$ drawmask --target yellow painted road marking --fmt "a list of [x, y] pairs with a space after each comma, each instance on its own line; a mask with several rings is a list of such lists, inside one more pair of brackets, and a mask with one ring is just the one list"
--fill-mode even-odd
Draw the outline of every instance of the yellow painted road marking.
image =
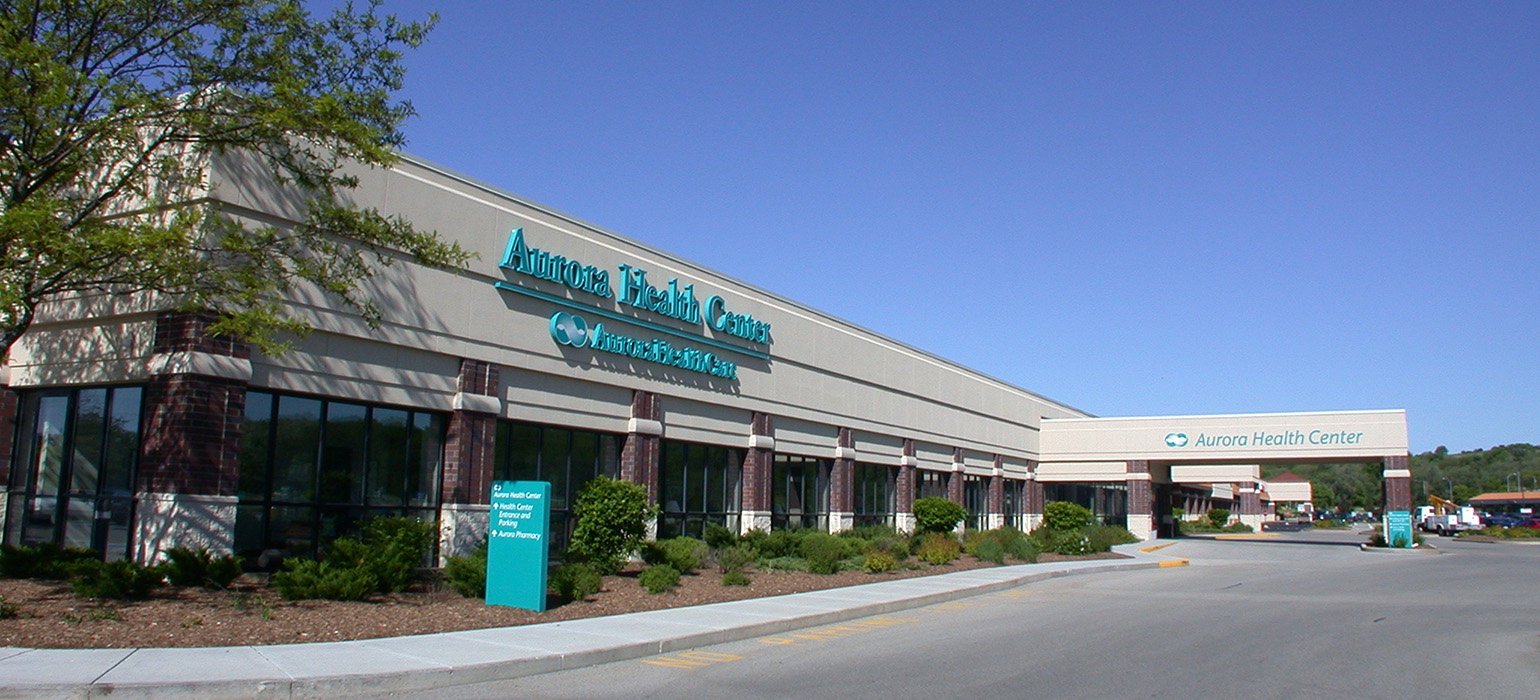
[[820, 641], [842, 638], [873, 629], [879, 629], [917, 621], [915, 617], [883, 616], [777, 636], [760, 638], [759, 643], [769, 645], [795, 645], [807, 641]]
[[1241, 534], [1234, 534], [1216, 535], [1213, 539], [1226, 540], [1249, 539], [1268, 539], [1281, 537], [1280, 533], [1243, 533]]
[[1186, 566], [1190, 563], [1188, 559], [1182, 558], [1184, 559], [1168, 560], [1159, 563], [1159, 568], [1168, 568]]
[[1031, 595], [1031, 591], [1027, 590], [1014, 590], [1012, 591], [1008, 591], [1002, 594], [1002, 597], [1013, 599], [1019, 599]]
[[1140, 552], [1147, 553], [1153, 552], [1177, 544], [1176, 542], [1169, 542], [1167, 543], [1159, 544], [1139, 549]]
[[642, 660], [643, 662], [651, 665], [675, 668], [698, 668], [720, 663], [735, 661], [746, 658], [740, 655], [705, 651], [688, 651], [669, 657], [663, 657]]

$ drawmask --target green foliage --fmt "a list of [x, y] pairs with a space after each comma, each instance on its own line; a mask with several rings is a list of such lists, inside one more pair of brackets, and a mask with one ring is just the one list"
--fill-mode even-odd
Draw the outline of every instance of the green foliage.
[[1090, 524], [1094, 520], [1094, 516], [1090, 509], [1077, 503], [1065, 501], [1054, 501], [1046, 504], [1044, 508], [1044, 524], [1049, 530], [1061, 531], [1076, 530]]
[[484, 544], [471, 554], [454, 556], [447, 558], [443, 568], [442, 575], [450, 587], [464, 597], [485, 598], [486, 592], [488, 557], [488, 546]]
[[364, 567], [333, 564], [329, 561], [320, 561], [304, 559], [291, 559], [284, 562], [284, 570], [274, 573], [269, 582], [287, 600], [306, 600], [317, 599], [351, 601], [364, 600], [379, 588], [379, 581], [371, 571]]
[[936, 532], [928, 532], [922, 535], [919, 545], [916, 549], [916, 556], [927, 563], [934, 565], [948, 564], [961, 556], [961, 545], [951, 534]]
[[890, 552], [879, 550], [872, 550], [865, 554], [862, 564], [863, 569], [869, 573], [881, 573], [897, 569], [900, 563]]
[[745, 544], [740, 544], [718, 550], [716, 556], [719, 569], [722, 573], [744, 572], [759, 556], [757, 551]]
[[992, 538], [986, 538], [977, 543], [970, 554], [980, 560], [1004, 565], [1006, 558], [1006, 553], [1003, 545], [999, 540]]
[[646, 567], [639, 576], [639, 584], [650, 593], [657, 594], [669, 591], [676, 587], [681, 579], [681, 572], [666, 564], [660, 564]]
[[70, 587], [78, 595], [91, 598], [139, 599], [147, 598], [152, 590], [164, 582], [165, 576], [158, 566], [143, 566], [128, 560], [105, 562], [94, 560], [84, 560], [71, 565]]
[[760, 569], [768, 571], [809, 571], [808, 563], [805, 559], [795, 556], [762, 558], [757, 562]]
[[235, 556], [226, 556], [216, 557], [206, 549], [195, 550], [183, 547], [177, 547], [165, 551], [166, 560], [161, 566], [167, 580], [171, 585], [181, 587], [199, 586], [212, 589], [225, 589], [243, 573], [241, 559]]
[[7, 578], [32, 578], [52, 580], [68, 580], [76, 566], [84, 563], [100, 561], [100, 555], [93, 550], [76, 547], [65, 547], [49, 542], [28, 546], [0, 545], [0, 574]]
[[[426, 265], [461, 266], [472, 256], [458, 246], [372, 209], [357, 209], [346, 202], [358, 179], [340, 169], [344, 161], [389, 165], [405, 138], [398, 127], [413, 110], [392, 95], [403, 86], [402, 51], [420, 45], [434, 21], [404, 22], [378, 13], [377, 1], [339, 7], [328, 17], [311, 17], [303, 4], [270, 0], [189, 1], [122, 0], [106, 3], [32, 2], [0, 12], [0, 136], [0, 248], [0, 358], [30, 325], [39, 302], [59, 293], [160, 291], [190, 310], [213, 310], [219, 317], [213, 332], [238, 336], [272, 355], [287, 348], [286, 335], [308, 330], [310, 324], [282, 302], [297, 286], [310, 283], [377, 324], [381, 311], [362, 294], [362, 282], [400, 251]], [[273, 180], [287, 191], [257, 195], [291, 201], [299, 211], [292, 227], [244, 222], [200, 201], [210, 160]]]
[[600, 476], [587, 483], [579, 494], [574, 510], [576, 525], [565, 555], [571, 560], [587, 562], [602, 574], [616, 574], [626, 559], [640, 547], [646, 535], [648, 522], [655, 516], [655, 507], [649, 504], [645, 489], [640, 485]]
[[735, 571], [729, 571], [723, 574], [722, 579], [722, 584], [726, 586], [746, 586], [751, 584], [751, 579], [744, 571], [739, 570]]
[[376, 517], [365, 521], [360, 530], [361, 539], [339, 538], [329, 545], [325, 560], [337, 568], [363, 568], [371, 574], [380, 593], [402, 592], [414, 581], [418, 569], [426, 560], [437, 537], [436, 523], [404, 517]]
[[1220, 508], [1212, 508], [1207, 512], [1206, 517], [1211, 527], [1218, 528], [1224, 528], [1228, 523], [1231, 513], [1228, 509]]
[[845, 558], [849, 551], [845, 542], [840, 538], [825, 532], [811, 532], [801, 539], [799, 555], [807, 561], [808, 570], [813, 573], [822, 574], [833, 574], [839, 572], [841, 560]]
[[1140, 540], [1123, 526], [1095, 524], [1086, 528], [1087, 540], [1087, 546], [1090, 552], [1109, 552], [1114, 545], [1131, 544]]
[[0, 597], [0, 620], [7, 619], [12, 619], [20, 617], [21, 609], [18, 605], [4, 601], [3, 597]]
[[1002, 563], [1009, 559], [1027, 562], [1035, 562], [1039, 553], [1038, 547], [1027, 535], [1012, 527], [1003, 527], [993, 530], [971, 533], [965, 539], [963, 551], [981, 560]]
[[753, 543], [763, 557], [770, 558], [795, 557], [800, 555], [801, 542], [803, 538], [817, 531], [802, 529], [773, 530]]
[[946, 533], [951, 532], [967, 517], [967, 512], [962, 506], [942, 497], [925, 497], [917, 499], [913, 502], [913, 512], [915, 517], [917, 530], [921, 533], [938, 532]]
[[593, 566], [584, 563], [574, 562], [560, 565], [552, 571], [548, 588], [556, 595], [568, 601], [580, 601], [598, 593], [602, 587], [602, 576]]
[[682, 573], [691, 573], [698, 569], [709, 552], [709, 547], [704, 541], [688, 537], [679, 537], [648, 543], [643, 550], [643, 559], [650, 564], [666, 563]]
[[707, 523], [703, 535], [706, 544], [713, 550], [723, 549], [737, 544], [739, 538], [733, 531], [721, 525], [714, 523]]

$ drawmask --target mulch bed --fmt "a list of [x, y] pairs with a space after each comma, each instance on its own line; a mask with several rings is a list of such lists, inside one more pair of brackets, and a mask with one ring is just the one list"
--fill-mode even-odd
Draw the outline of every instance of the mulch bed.
[[[828, 575], [780, 571], [756, 571], [749, 586], [724, 586], [714, 571], [685, 576], [676, 591], [653, 596], [637, 583], [635, 569], [604, 578], [602, 592], [582, 602], [550, 601], [545, 613], [485, 605], [480, 599], [464, 598], [446, 587], [431, 584], [367, 602], [286, 601], [260, 582], [243, 576], [228, 591], [162, 588], [144, 601], [94, 601], [76, 596], [65, 582], [0, 579], [0, 599], [17, 614], [0, 620], [0, 646], [40, 648], [103, 648], [241, 646], [352, 640], [532, 624], [779, 595], [995, 566], [966, 557], [952, 564], [874, 574], [854, 570]], [[1075, 557], [1044, 554], [1040, 562], [1122, 557], [1110, 553]]]

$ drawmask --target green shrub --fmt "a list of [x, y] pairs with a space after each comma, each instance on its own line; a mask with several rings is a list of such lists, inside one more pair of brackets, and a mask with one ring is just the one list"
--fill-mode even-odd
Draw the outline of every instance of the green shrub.
[[9, 578], [30, 578], [54, 580], [65, 580], [71, 577], [73, 568], [79, 563], [102, 560], [100, 555], [93, 550], [76, 547], [63, 547], [51, 542], [28, 546], [0, 545], [0, 575]]
[[405, 517], [376, 517], [365, 521], [361, 529], [362, 553], [349, 553], [345, 558], [369, 569], [375, 575], [380, 593], [402, 592], [414, 581], [418, 569], [426, 563], [438, 536], [437, 523]]
[[569, 601], [581, 601], [599, 592], [602, 588], [602, 577], [598, 571], [588, 563], [572, 562], [557, 566], [551, 573], [549, 585], [549, 589], [558, 596]]
[[723, 574], [722, 579], [722, 584], [726, 586], [745, 586], [750, 585], [752, 579], [743, 571], [740, 570], [736, 571], [730, 571]]
[[181, 587], [199, 586], [212, 589], [225, 589], [243, 573], [241, 559], [235, 556], [226, 556], [216, 557], [206, 549], [195, 550], [183, 547], [177, 547], [165, 551], [166, 561], [161, 565], [167, 579], [171, 585]]
[[464, 597], [485, 598], [486, 592], [488, 557], [488, 545], [482, 544], [476, 551], [468, 555], [453, 556], [446, 559], [442, 573], [444, 579], [450, 587]]
[[765, 552], [764, 545], [769, 536], [767, 531], [759, 529], [751, 529], [741, 535], [738, 539], [738, 544], [747, 546], [762, 554]]
[[802, 529], [789, 529], [785, 530], [776, 530], [768, 533], [755, 545], [763, 557], [770, 558], [793, 557], [800, 556], [801, 543], [803, 538], [816, 531]]
[[648, 522], [655, 516], [656, 507], [649, 505], [646, 491], [642, 486], [599, 476], [587, 483], [580, 493], [574, 508], [576, 523], [566, 554], [570, 560], [587, 562], [602, 574], [615, 574], [627, 558], [640, 547], [646, 536]]
[[822, 574], [833, 574], [839, 571], [840, 561], [846, 557], [848, 551], [845, 541], [829, 533], [812, 532], [802, 538], [799, 553], [807, 562], [808, 570], [813, 573]]
[[743, 572], [758, 558], [758, 552], [746, 544], [740, 544], [718, 550], [717, 555], [717, 562], [719, 569], [722, 573]]
[[666, 563], [682, 573], [690, 573], [698, 569], [709, 551], [708, 545], [704, 541], [688, 537], [678, 537], [650, 543], [643, 548], [643, 560], [650, 564]]
[[808, 561], [800, 557], [774, 557], [772, 558], [763, 558], [758, 561], [759, 568], [769, 571], [809, 571]]
[[1092, 523], [1094, 516], [1090, 509], [1077, 503], [1065, 501], [1054, 501], [1046, 504], [1044, 510], [1044, 526], [1051, 530], [1060, 531], [1076, 530]]
[[1206, 516], [1211, 526], [1215, 528], [1224, 528], [1228, 523], [1231, 513], [1228, 509], [1220, 508], [1212, 508], [1207, 512]]
[[1237, 522], [1224, 526], [1221, 530], [1228, 533], [1252, 533], [1256, 531], [1250, 525], [1240, 522]]
[[975, 546], [971, 555], [980, 560], [1004, 565], [1006, 558], [1006, 552], [1003, 544], [997, 538], [985, 538]]
[[1068, 555], [1078, 555], [1090, 553], [1090, 544], [1088, 535], [1089, 527], [1085, 527], [1069, 530], [1056, 530], [1046, 527], [1042, 527], [1035, 531], [1029, 536], [1039, 551]]
[[158, 566], [143, 566], [128, 560], [105, 562], [94, 560], [83, 560], [71, 566], [70, 588], [78, 595], [90, 598], [145, 599], [156, 586], [164, 582], [165, 575]]
[[966, 518], [967, 512], [962, 506], [942, 497], [926, 497], [917, 499], [913, 503], [913, 511], [916, 521], [917, 531], [921, 533], [934, 532], [946, 533], [954, 530], [958, 524]]
[[716, 550], [724, 549], [736, 545], [739, 538], [734, 532], [723, 526], [715, 523], [707, 523], [703, 535], [704, 540], [711, 549]]
[[665, 563], [646, 567], [639, 576], [639, 584], [650, 593], [659, 594], [671, 590], [679, 584], [681, 577], [680, 572]]
[[865, 571], [875, 574], [894, 570], [898, 568], [899, 562], [893, 555], [885, 551], [874, 550], [867, 553], [863, 559], [862, 566]]
[[916, 556], [923, 561], [933, 565], [944, 565], [957, 559], [961, 554], [961, 546], [958, 541], [949, 534], [938, 532], [928, 532], [923, 535], [920, 543], [916, 551]]
[[1114, 545], [1129, 544], [1139, 542], [1138, 538], [1125, 528], [1121, 526], [1097, 524], [1087, 528], [1087, 547], [1090, 552], [1109, 552]]
[[284, 562], [284, 570], [273, 574], [269, 582], [287, 600], [320, 599], [350, 601], [364, 600], [379, 588], [379, 581], [371, 571], [359, 566], [344, 566], [325, 561], [301, 559], [291, 559]]

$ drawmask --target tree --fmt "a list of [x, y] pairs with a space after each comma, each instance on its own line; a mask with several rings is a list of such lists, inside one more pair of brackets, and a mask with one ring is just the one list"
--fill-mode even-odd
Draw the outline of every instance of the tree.
[[935, 532], [948, 533], [967, 517], [967, 512], [962, 506], [942, 497], [924, 497], [913, 500], [912, 508], [916, 521], [916, 527], [919, 532]]
[[[287, 334], [308, 331], [307, 324], [284, 313], [282, 300], [296, 285], [313, 284], [376, 323], [380, 312], [358, 290], [375, 268], [402, 254], [435, 267], [461, 265], [471, 257], [464, 249], [398, 219], [348, 205], [343, 195], [358, 184], [343, 165], [387, 166], [404, 140], [398, 127], [413, 109], [392, 95], [403, 83], [402, 51], [420, 45], [435, 19], [412, 23], [379, 14], [378, 0], [356, 9], [350, 4], [327, 17], [314, 17], [296, 0], [0, 0], [0, 245], [0, 360], [32, 323], [41, 304], [60, 295], [155, 293], [180, 309], [215, 312], [214, 333], [236, 336], [272, 353], [285, 349]], [[235, 156], [252, 159], [303, 205], [291, 226], [242, 224], [229, 213], [199, 201], [212, 161]]]
[[569, 560], [587, 562], [603, 574], [615, 573], [629, 556], [639, 549], [647, 534], [647, 523], [656, 516], [656, 508], [649, 504], [645, 489], [640, 485], [599, 476], [588, 482], [579, 493], [574, 509], [576, 523], [566, 554]]

